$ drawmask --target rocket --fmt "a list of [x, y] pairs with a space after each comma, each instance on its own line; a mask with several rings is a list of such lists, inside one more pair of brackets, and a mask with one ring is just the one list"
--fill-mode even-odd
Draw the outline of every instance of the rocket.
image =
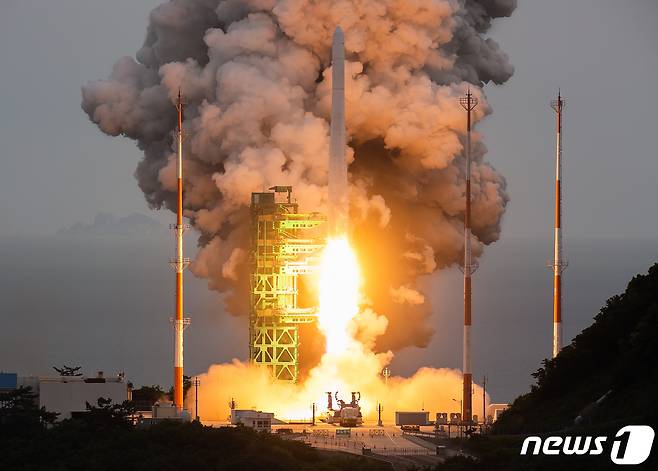
[[345, 100], [344, 92], [345, 88], [345, 59], [344, 38], [343, 31], [338, 26], [333, 34], [332, 51], [332, 101], [330, 139], [330, 150], [328, 176], [328, 212], [329, 234], [333, 236], [344, 234], [348, 228], [348, 185], [346, 155]]
[[554, 283], [553, 294], [553, 343], [552, 354], [553, 358], [557, 356], [562, 347], [562, 273], [568, 264], [563, 257], [562, 238], [562, 204], [562, 187], [561, 183], [562, 175], [562, 113], [564, 106], [564, 101], [559, 91], [557, 99], [551, 102], [551, 106], [556, 113], [556, 159], [555, 182], [555, 213], [554, 236], [554, 256], [552, 261], [549, 265], [553, 272]]

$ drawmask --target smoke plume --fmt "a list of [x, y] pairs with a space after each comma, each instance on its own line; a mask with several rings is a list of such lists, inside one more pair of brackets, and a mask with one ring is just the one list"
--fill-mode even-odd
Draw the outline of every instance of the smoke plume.
[[[325, 414], [327, 406], [327, 397], [324, 391], [339, 392], [339, 397], [349, 402], [351, 390], [361, 392], [360, 404], [364, 418], [367, 422], [377, 420], [377, 403], [383, 404], [382, 418], [387, 423], [393, 422], [395, 411], [426, 410], [432, 412], [460, 412], [460, 403], [452, 399], [461, 398], [462, 390], [461, 375], [457, 370], [446, 369], [420, 368], [411, 378], [391, 377], [386, 382], [379, 373], [390, 357], [386, 355], [381, 357], [361, 349], [352, 349], [348, 355], [324, 356], [321, 363], [313, 370], [311, 376], [301, 385], [273, 382], [267, 370], [235, 360], [231, 363], [211, 366], [208, 372], [199, 376], [200, 382], [198, 401], [199, 415], [206, 421], [226, 422], [230, 414], [230, 400], [235, 399], [239, 409], [252, 409], [276, 412], [276, 417], [283, 419], [311, 419], [311, 405], [315, 402], [317, 416]], [[482, 418], [482, 387], [473, 384], [473, 413]], [[190, 391], [186, 399], [187, 409], [194, 410], [194, 392]], [[486, 394], [486, 407], [491, 402]]]
[[[150, 207], [174, 209], [176, 188], [173, 132], [176, 124], [174, 102], [180, 87], [185, 97], [185, 214], [201, 235], [199, 252], [191, 270], [207, 280], [210, 288], [226, 293], [227, 307], [235, 316], [248, 314], [248, 206], [251, 193], [276, 185], [292, 185], [302, 211], [326, 210], [331, 78], [330, 50], [333, 31], [340, 24], [346, 36], [346, 116], [350, 181], [350, 223], [365, 279], [363, 290], [374, 310], [388, 318], [388, 330], [376, 339], [376, 350], [382, 352], [410, 345], [425, 346], [433, 333], [428, 321], [430, 306], [416, 280], [442, 267], [460, 263], [463, 249], [464, 178], [463, 163], [465, 116], [458, 99], [469, 85], [480, 102], [473, 119], [477, 122], [491, 111], [480, 88], [487, 82], [504, 83], [514, 71], [505, 54], [486, 34], [495, 18], [511, 15], [517, 0], [210, 0], [171, 0], [152, 10], [144, 44], [134, 57], [119, 58], [107, 79], [88, 83], [82, 90], [82, 108], [105, 134], [132, 138], [144, 154], [134, 173]], [[486, 149], [479, 134], [473, 134], [473, 252], [476, 256], [499, 237], [501, 219], [508, 201], [505, 179], [484, 160]]]

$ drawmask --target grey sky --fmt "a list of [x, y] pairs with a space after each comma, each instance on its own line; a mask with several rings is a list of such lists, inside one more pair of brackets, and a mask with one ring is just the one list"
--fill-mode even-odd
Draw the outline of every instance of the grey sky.
[[[653, 113], [658, 107], [655, 80], [658, 75], [658, 3], [654, 0], [579, 0], [524, 0], [511, 18], [498, 21], [491, 34], [500, 43], [516, 67], [516, 74], [506, 86], [485, 88], [495, 112], [479, 127], [486, 135], [490, 161], [507, 177], [512, 200], [503, 224], [504, 236], [540, 236], [550, 231], [550, 198], [552, 174], [553, 116], [548, 104], [559, 85], [568, 99], [565, 121], [565, 161], [566, 235], [581, 237], [650, 237], [658, 231], [658, 206], [654, 204], [654, 183], [658, 168], [654, 139], [657, 128]], [[79, 220], [90, 220], [100, 211], [123, 214], [147, 208], [132, 176], [140, 152], [128, 141], [102, 135], [80, 110], [80, 86], [88, 80], [107, 77], [113, 62], [122, 55], [133, 55], [144, 38], [148, 12], [161, 0], [126, 1], [66, 0], [2, 0], [0, 20], [0, 62], [2, 66], [0, 133], [2, 168], [0, 175], [0, 234], [50, 233]]]
[[658, 213], [656, 179], [658, 172], [658, 155], [656, 144], [658, 97], [655, 90], [658, 73], [658, 2], [651, 0], [618, 1], [614, 0], [521, 0], [519, 8], [511, 18], [497, 24], [491, 34], [509, 55], [516, 68], [515, 76], [503, 87], [488, 87], [486, 91], [493, 105], [494, 113], [481, 128], [485, 133], [490, 158], [508, 179], [511, 202], [503, 227], [503, 236], [539, 236], [549, 233], [554, 173], [554, 115], [548, 104], [560, 86], [567, 99], [564, 135], [565, 231], [567, 237], [653, 237], [658, 233]]
[[[485, 135], [490, 161], [507, 177], [511, 199], [503, 224], [502, 242], [489, 248], [475, 277], [474, 318], [489, 319], [475, 327], [474, 373], [504, 377], [510, 386], [493, 386], [503, 400], [523, 391], [529, 373], [548, 352], [550, 343], [538, 318], [550, 323], [550, 277], [543, 264], [550, 254], [550, 245], [536, 242], [515, 243], [520, 238], [550, 238], [553, 184], [554, 116], [548, 105], [559, 85], [567, 99], [565, 118], [565, 230], [567, 254], [571, 261], [566, 280], [567, 301], [565, 335], [570, 338], [586, 325], [606, 298], [622, 289], [631, 274], [645, 270], [658, 256], [658, 231], [656, 125], [658, 61], [658, 2], [654, 0], [522, 0], [513, 17], [498, 21], [491, 34], [509, 55], [517, 73], [505, 86], [484, 88], [495, 111], [479, 128]], [[144, 39], [148, 12], [162, 0], [57, 0], [3, 0], [0, 6], [0, 222], [0, 236], [52, 234], [79, 221], [91, 222], [100, 211], [124, 216], [137, 210], [167, 223], [171, 214], [149, 212], [132, 175], [141, 153], [130, 141], [104, 136], [80, 110], [80, 86], [87, 81], [106, 77], [114, 61], [123, 55], [133, 55]], [[95, 346], [89, 365], [133, 364], [138, 382], [167, 382], [169, 370], [169, 343], [163, 344], [170, 290], [165, 264], [168, 253], [162, 253], [162, 267], [154, 265], [157, 253], [130, 252], [124, 241], [111, 246], [137, 257], [148, 268], [132, 281], [158, 273], [145, 297], [129, 282], [112, 285], [118, 275], [104, 264], [113, 257], [107, 254], [80, 263], [52, 252], [75, 255], [73, 248], [45, 245], [37, 258], [11, 264], [21, 275], [2, 282], [5, 296], [13, 296], [11, 309], [22, 314], [18, 325], [3, 330], [0, 369], [12, 366], [7, 358], [22, 357], [15, 367], [39, 373], [52, 364]], [[203, 282], [190, 282], [197, 296], [191, 303], [199, 330], [188, 332], [199, 348], [188, 350], [191, 368], [201, 371], [209, 364], [246, 353], [227, 332], [245, 324], [222, 315], [220, 298], [204, 291]], [[448, 270], [429, 281], [436, 284], [437, 328], [443, 332], [427, 351], [403, 351], [393, 364], [396, 371], [409, 372], [422, 362], [436, 366], [460, 366], [456, 340], [445, 341], [447, 335], [458, 335], [460, 292], [455, 274]], [[96, 270], [106, 274], [85, 287], [86, 296], [63, 297], [43, 280], [50, 266], [72, 269], [74, 279], [85, 280]], [[96, 315], [105, 319], [120, 308], [124, 320], [139, 319], [129, 330], [112, 322], [103, 325], [118, 339], [122, 356], [116, 357], [115, 343], [95, 337]], [[587, 244], [583, 238], [648, 239], [629, 248], [620, 243]], [[61, 347], [77, 325], [85, 342]], [[495, 275], [508, 266], [517, 269], [504, 279]], [[14, 290], [22, 286], [29, 301], [25, 302]], [[84, 256], [97, 251], [91, 245], [81, 248]], [[512, 290], [504, 299], [498, 294], [505, 285]], [[48, 296], [59, 296], [54, 302], [36, 303]], [[153, 333], [136, 340], [140, 328]], [[25, 257], [38, 256], [23, 245]], [[533, 347], [545, 341], [545, 352]], [[164, 239], [152, 247], [168, 247]], [[21, 356], [26, 344], [31, 354]]]
[[148, 210], [132, 175], [141, 153], [132, 143], [120, 138], [113, 139], [100, 133], [80, 109], [80, 86], [87, 81], [106, 77], [115, 61], [123, 55], [133, 55], [144, 39], [149, 11], [160, 1], [102, 0], [2, 0], [0, 8], [0, 54], [1, 74], [0, 101], [3, 111], [0, 115], [0, 133], [2, 168], [0, 175], [0, 234], [29, 234], [52, 233], [79, 220], [90, 220], [100, 211], [122, 214]]

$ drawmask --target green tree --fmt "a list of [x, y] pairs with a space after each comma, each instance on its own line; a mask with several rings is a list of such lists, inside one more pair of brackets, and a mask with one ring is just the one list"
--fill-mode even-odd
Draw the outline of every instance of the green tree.
[[141, 388], [132, 390], [132, 401], [138, 410], [147, 410], [157, 401], [166, 396], [165, 391], [158, 385], [152, 385], [150, 386], [142, 386]]
[[135, 408], [131, 401], [125, 401], [120, 404], [115, 404], [111, 399], [102, 397], [97, 400], [97, 405], [92, 405], [86, 402], [86, 413], [73, 420], [81, 421], [89, 428], [96, 432], [108, 430], [124, 429], [128, 429], [132, 427], [132, 417], [135, 413]]
[[31, 387], [21, 387], [11, 391], [0, 393], [0, 429], [13, 431], [26, 430], [52, 425], [55, 421], [58, 415], [57, 413], [49, 412], [43, 407], [39, 408], [36, 394], [33, 393]]

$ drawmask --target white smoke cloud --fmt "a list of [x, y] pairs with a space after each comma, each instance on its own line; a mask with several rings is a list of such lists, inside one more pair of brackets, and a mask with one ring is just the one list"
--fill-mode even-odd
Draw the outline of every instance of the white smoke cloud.
[[425, 297], [418, 291], [412, 288], [405, 286], [401, 286], [397, 288], [391, 288], [391, 294], [393, 301], [399, 304], [423, 304], [425, 301]]

